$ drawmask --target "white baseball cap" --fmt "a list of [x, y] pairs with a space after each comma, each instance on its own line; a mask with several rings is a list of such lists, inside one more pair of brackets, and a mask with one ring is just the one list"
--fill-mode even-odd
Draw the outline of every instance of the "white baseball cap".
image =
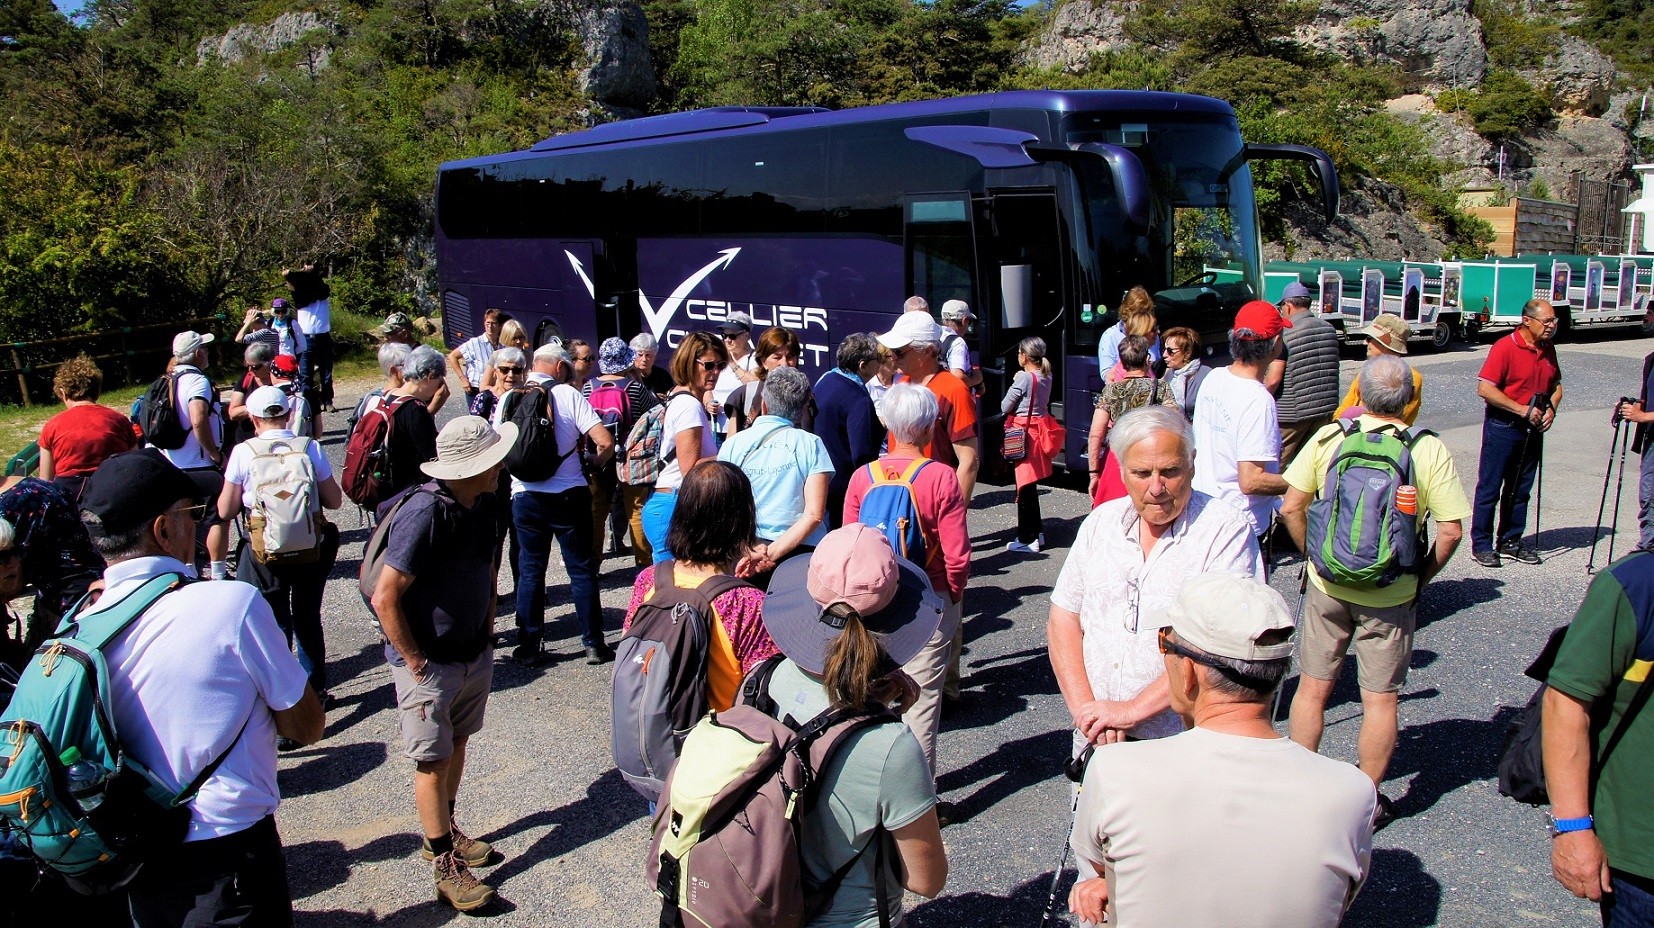
[[1160, 625], [1170, 625], [1180, 640], [1208, 654], [1236, 660], [1265, 661], [1290, 657], [1293, 650], [1294, 620], [1281, 595], [1270, 587], [1248, 576], [1222, 571], [1214, 571], [1201, 575], [1183, 586], [1173, 604], [1163, 615]]
[[204, 346], [214, 341], [214, 335], [210, 333], [203, 334], [192, 331], [186, 331], [176, 335], [172, 344], [173, 357], [178, 358], [186, 358], [193, 355]]
[[887, 348], [893, 350], [904, 348], [915, 341], [936, 343], [940, 341], [940, 331], [936, 322], [928, 313], [914, 312], [902, 312], [889, 332], [877, 336], [879, 342]]
[[975, 318], [974, 314], [965, 301], [957, 299], [951, 299], [943, 303], [941, 311], [941, 317], [944, 321], [961, 320], [971, 320]]
[[246, 406], [250, 414], [258, 418], [267, 419], [276, 419], [287, 415], [290, 411], [289, 398], [281, 388], [274, 386], [261, 386], [252, 391], [246, 399]]

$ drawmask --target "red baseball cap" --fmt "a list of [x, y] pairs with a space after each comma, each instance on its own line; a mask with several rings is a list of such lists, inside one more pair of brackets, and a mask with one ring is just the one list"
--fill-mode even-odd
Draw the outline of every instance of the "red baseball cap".
[[1252, 300], [1241, 306], [1235, 317], [1233, 328], [1250, 330], [1263, 339], [1277, 337], [1285, 327], [1292, 327], [1292, 322], [1282, 316], [1277, 307], [1263, 300]]

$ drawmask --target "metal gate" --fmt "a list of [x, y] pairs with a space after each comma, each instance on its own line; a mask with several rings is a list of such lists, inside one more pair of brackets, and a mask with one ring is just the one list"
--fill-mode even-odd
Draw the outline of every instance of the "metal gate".
[[1621, 254], [1625, 252], [1625, 217], [1623, 210], [1632, 198], [1631, 183], [1624, 181], [1600, 180], [1586, 178], [1576, 171], [1573, 176], [1578, 219], [1575, 226], [1576, 238], [1574, 253], [1579, 254]]

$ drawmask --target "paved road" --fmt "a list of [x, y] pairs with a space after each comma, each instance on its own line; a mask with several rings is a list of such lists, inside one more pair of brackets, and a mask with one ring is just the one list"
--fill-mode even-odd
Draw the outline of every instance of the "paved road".
[[[1426, 595], [1411, 676], [1403, 693], [1401, 741], [1386, 789], [1404, 817], [1377, 836], [1373, 874], [1346, 923], [1352, 926], [1592, 925], [1594, 908], [1570, 897], [1551, 880], [1543, 811], [1499, 798], [1490, 780], [1505, 721], [1534, 687], [1520, 673], [1552, 627], [1567, 620], [1587, 583], [1584, 570], [1608, 442], [1607, 411], [1620, 393], [1633, 392], [1646, 342], [1620, 333], [1560, 349], [1569, 392], [1547, 456], [1541, 567], [1479, 568], [1462, 553]], [[1029, 558], [1004, 551], [1015, 519], [1010, 488], [985, 486], [971, 513], [975, 553], [967, 605], [966, 706], [946, 720], [939, 753], [940, 788], [965, 819], [944, 832], [952, 867], [946, 893], [935, 901], [908, 900], [914, 927], [1036, 925], [1068, 825], [1068, 787], [1057, 773], [1068, 743], [1068, 721], [1045, 656], [1046, 597], [1087, 507], [1075, 491], [1046, 490], [1045, 509], [1052, 552]], [[482, 915], [502, 925], [651, 926], [657, 910], [641, 872], [649, 832], [645, 806], [613, 773], [608, 747], [608, 670], [582, 663], [563, 576], [551, 581], [553, 664], [534, 672], [498, 664], [486, 729], [473, 741], [460, 813], [471, 832], [494, 842], [504, 861], [482, 872], [502, 898]], [[400, 757], [389, 678], [352, 581], [365, 532], [349, 517], [337, 580], [328, 590], [327, 621], [335, 696], [325, 741], [282, 757], [282, 827], [301, 926], [442, 925], [459, 916], [432, 900], [429, 866], [419, 861], [409, 764]], [[1424, 424], [1441, 432], [1472, 491], [1481, 418], [1473, 385], [1486, 345], [1414, 358], [1425, 374]], [[1352, 761], [1359, 713], [1351, 668], [1329, 711], [1325, 754]], [[607, 560], [602, 597], [611, 629], [618, 629], [632, 573], [629, 558]], [[1635, 460], [1621, 530], [1635, 539]], [[1277, 571], [1276, 585], [1295, 594], [1296, 566]], [[1266, 854], [1271, 835], [1259, 834], [1258, 852]], [[1359, 365], [1345, 361], [1346, 384]]]

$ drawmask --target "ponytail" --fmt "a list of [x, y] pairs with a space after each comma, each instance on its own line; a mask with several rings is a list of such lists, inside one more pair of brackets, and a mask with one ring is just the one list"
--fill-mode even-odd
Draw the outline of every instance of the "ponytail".
[[843, 629], [829, 647], [824, 667], [823, 682], [832, 708], [865, 711], [888, 704], [900, 698], [903, 689], [888, 677], [889, 661], [881, 644], [865, 626], [856, 610], [840, 602], [828, 608], [825, 614], [844, 620]]

